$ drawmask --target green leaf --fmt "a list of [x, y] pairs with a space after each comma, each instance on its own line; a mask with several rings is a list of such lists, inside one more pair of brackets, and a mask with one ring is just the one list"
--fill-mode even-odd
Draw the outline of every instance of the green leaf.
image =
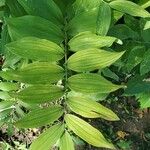
[[63, 97], [63, 89], [57, 86], [53, 85], [33, 85], [35, 86], [30, 86], [17, 93], [11, 93], [11, 97], [12, 96], [18, 99], [19, 99], [24, 102], [29, 103], [43, 103], [56, 100], [60, 98], [62, 95]]
[[129, 54], [128, 54], [126, 58], [127, 58], [127, 60], [125, 64], [125, 66], [129, 72], [143, 60], [143, 56], [145, 52], [145, 46], [134, 46], [133, 50], [132, 48], [131, 50]]
[[97, 25], [96, 23], [97, 19], [96, 20], [98, 13], [98, 8], [96, 9], [84, 12], [78, 15], [77, 15], [69, 22], [68, 27], [68, 33], [72, 36], [74, 36], [80, 33], [81, 32], [89, 31], [93, 33], [96, 33]]
[[18, 81], [24, 83], [39, 84], [52, 83], [57, 82], [61, 79], [62, 79], [64, 75], [64, 71], [63, 68], [57, 65], [44, 62], [35, 62], [30, 64], [29, 64], [22, 68], [17, 70], [11, 70], [0, 72], [0, 76], [8, 80], [13, 80]]
[[99, 26], [99, 24], [97, 24], [98, 20], [98, 18], [100, 3], [102, 1], [98, 0], [95, 0], [91, 2], [92, 1], [87, 0], [85, 1], [81, 0], [77, 0], [73, 5], [74, 11], [74, 16], [70, 22], [69, 22], [68, 26], [69, 34], [73, 36], [81, 32], [90, 31], [94, 33], [96, 33]]
[[149, 108], [150, 106], [150, 96], [149, 92], [146, 92], [142, 93], [138, 94], [137, 98], [138, 96], [138, 101], [140, 102], [140, 106], [142, 109]]
[[133, 95], [138, 94], [142, 92], [142, 93], [145, 92], [149, 92], [150, 90], [150, 82], [148, 81], [144, 81], [142, 76], [136, 76], [132, 78], [128, 81], [127, 86], [127, 87], [124, 94], [126, 95], [135, 96]]
[[87, 49], [83, 51], [79, 51], [72, 55], [68, 60], [68, 68], [74, 71], [79, 72], [92, 71], [96, 69], [101, 69], [111, 65], [112, 64], [121, 57], [124, 53], [124, 51], [122, 52], [111, 52], [94, 48], [90, 48], [92, 49]]
[[35, 140], [33, 142], [31, 145], [29, 150], [48, 150], [52, 148], [53, 146], [59, 139], [63, 133], [64, 131], [64, 124], [58, 123], [60, 124], [55, 125], [48, 129], [43, 133]]
[[5, 4], [5, 0], [1, 0], [0, 3], [0, 7], [4, 6]]
[[[27, 13], [23, 7], [22, 7], [18, 1], [19, 0], [6, 0], [6, 5], [8, 6], [11, 16], [15, 17], [19, 17], [22, 16], [27, 15]], [[25, 0], [21, 0], [23, 1]]]
[[24, 37], [34, 36], [42, 39], [46, 39], [59, 44], [63, 41], [63, 34], [61, 30], [58, 26], [47, 20], [43, 18], [35, 16], [27, 16], [29, 15], [21, 17], [14, 18], [10, 18], [5, 21], [7, 21], [8, 29], [10, 35], [13, 41], [14, 40], [18, 40]]
[[53, 0], [28, 0], [28, 4], [31, 8], [32, 9], [32, 13], [31, 14], [35, 16], [35, 15], [50, 20], [52, 22], [57, 24], [58, 25], [62, 24], [63, 22], [63, 16], [61, 11], [58, 6], [57, 6]]
[[0, 99], [5, 100], [11, 99], [12, 98], [9, 93], [4, 91], [0, 91]]
[[68, 80], [68, 84], [71, 89], [77, 92], [86, 93], [109, 93], [118, 89], [121, 88], [126, 87], [123, 85], [116, 85], [111, 83], [101, 76], [97, 74], [91, 73], [83, 73], [85, 74], [80, 74], [71, 76]]
[[101, 1], [98, 14], [97, 25], [97, 34], [100, 35], [104, 36], [108, 34], [107, 33], [109, 29], [111, 21], [111, 9], [108, 3], [107, 3], [103, 1]]
[[6, 122], [4, 121], [9, 117], [11, 117], [10, 114], [12, 110], [13, 109], [7, 109], [1, 112], [0, 113], [0, 121]]
[[18, 90], [19, 88], [19, 84], [10, 82], [0, 82], [0, 90], [5, 91], [9, 91]]
[[147, 52], [145, 52], [143, 60], [141, 63], [140, 67], [140, 71], [141, 75], [143, 75], [149, 72], [150, 70], [150, 49], [148, 49]]
[[40, 108], [33, 110], [27, 114], [22, 118], [19, 121], [15, 122], [15, 126], [23, 128], [35, 128], [47, 125], [48, 124], [52, 123], [62, 116], [63, 112], [63, 108], [59, 106], [53, 106], [45, 108]]
[[72, 138], [68, 132], [66, 131], [60, 139], [60, 150], [75, 150], [74, 145]]
[[85, 12], [89, 11], [93, 9], [93, 10], [98, 8], [100, 4], [100, 0], [95, 0], [91, 2], [90, 0], [76, 0], [73, 5], [73, 7], [75, 15], [78, 15], [84, 12]]
[[43, 39], [41, 39], [33, 37], [26, 37], [21, 39], [7, 44], [6, 46], [6, 50], [10, 51], [15, 54], [21, 56], [22, 58], [26, 58], [36, 60], [47, 61], [51, 62], [60, 60], [64, 56], [64, 52], [62, 48], [53, 42]]
[[74, 96], [81, 97], [85, 97], [89, 98], [93, 101], [101, 101], [105, 99], [106, 99], [106, 98], [108, 95], [108, 93], [88, 93], [84, 94], [86, 93], [81, 93], [73, 91], [70, 91], [68, 94], [68, 96]]
[[2, 112], [6, 110], [12, 110], [14, 108], [13, 104], [14, 106], [14, 102], [10, 101], [1, 101], [0, 104], [0, 112]]
[[117, 0], [113, 1], [109, 3], [112, 8], [122, 12], [128, 14], [132, 16], [142, 17], [146, 18], [144, 17], [150, 17], [150, 13], [145, 10], [140, 6], [130, 1], [124, 0]]
[[119, 120], [118, 116], [112, 111], [109, 109], [105, 107], [97, 102], [93, 101], [90, 97], [88, 98], [89, 97], [79, 96], [68, 96], [67, 103], [67, 104], [73, 112], [74, 112], [84, 117], [89, 118], [102, 118], [107, 120], [114, 121]]
[[89, 124], [83, 120], [73, 115], [68, 114], [66, 115], [65, 116], [65, 120], [68, 127], [70, 129], [77, 135], [85, 141], [90, 144], [97, 147], [102, 147], [106, 148], [115, 149], [113, 145], [111, 143], [107, 142], [107, 141], [101, 133], [102, 132], [100, 132]]
[[102, 69], [102, 71], [101, 71], [104, 76], [112, 79], [118, 81], [120, 80], [117, 74], [111, 70], [110, 71], [109, 67], [105, 67], [107, 68]]
[[88, 48], [94, 48], [109, 47], [115, 42], [120, 43], [118, 44], [123, 44], [121, 43], [123, 42], [118, 39], [114, 37], [106, 36], [99, 36], [95, 34], [85, 32], [85, 33], [80, 34], [74, 37], [69, 41], [68, 45], [70, 46], [70, 50], [76, 52], [82, 50], [84, 50]]
[[140, 38], [139, 37], [138, 33], [134, 31], [126, 25], [124, 24], [118, 24], [116, 25], [111, 28], [110, 29], [108, 35], [111, 36], [115, 37], [122, 40], [129, 39], [131, 38], [136, 40]]

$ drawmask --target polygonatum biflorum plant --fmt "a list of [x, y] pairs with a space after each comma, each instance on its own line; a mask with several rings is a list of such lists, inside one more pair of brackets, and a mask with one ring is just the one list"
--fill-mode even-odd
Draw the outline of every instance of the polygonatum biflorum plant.
[[123, 14], [127, 14], [133, 16], [145, 18], [150, 17], [150, 14], [142, 7], [130, 1], [118, 0], [111, 1], [95, 0], [16, 0], [3, 0], [0, 4], [3, 14], [2, 20], [3, 24], [1, 45], [5, 61], [2, 70], [0, 74], [2, 82], [0, 82], [0, 97], [2, 100], [0, 103], [0, 121], [1, 125], [5, 123], [12, 123], [19, 128], [35, 128], [45, 126], [46, 130], [30, 145], [30, 150], [48, 150], [55, 146], [59, 147], [60, 150], [75, 150], [75, 136], [77, 136], [86, 142], [94, 146], [115, 149], [115, 146], [106, 139], [100, 131], [89, 124], [87, 119], [98, 118], [105, 119], [111, 121], [116, 121], [120, 119], [114, 112], [97, 102], [101, 98], [106, 95], [121, 88], [125, 88], [125, 84], [115, 84], [102, 76], [102, 70], [108, 67], [120, 59], [126, 50], [117, 49], [113, 49], [113, 45], [122, 45], [123, 41], [116, 37], [108, 35], [108, 31]]

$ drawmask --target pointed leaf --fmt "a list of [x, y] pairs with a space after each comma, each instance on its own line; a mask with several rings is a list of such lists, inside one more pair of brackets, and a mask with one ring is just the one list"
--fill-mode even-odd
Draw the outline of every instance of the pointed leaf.
[[[29, 64], [23, 68], [16, 70], [11, 70], [0, 72], [0, 76], [8, 80], [13, 80], [18, 81], [23, 83], [40, 84], [51, 82], [52, 83], [57, 82], [61, 79], [62, 79], [64, 75], [64, 69], [57, 65], [44, 62], [36, 62], [34, 63]], [[0, 86], [1, 88], [1, 83]]]
[[22, 16], [24, 17], [11, 18], [7, 19], [8, 30], [10, 35], [12, 39], [13, 40], [17, 40], [24, 37], [34, 36], [40, 38], [49, 40], [53, 42], [55, 42], [59, 44], [63, 41], [63, 34], [61, 30], [58, 26], [47, 20], [40, 17], [34, 16]]
[[[22, 16], [27, 15], [27, 13], [23, 7], [22, 7], [18, 1], [19, 0], [6, 0], [6, 5], [8, 6], [11, 16], [15, 17], [19, 17]], [[21, 0], [23, 1], [25, 0]]]
[[102, 118], [107, 120], [114, 121], [119, 120], [118, 116], [112, 111], [109, 109], [87, 97], [79, 96], [68, 96], [67, 103], [67, 104], [73, 112], [74, 112], [84, 117], [89, 118]]
[[120, 43], [118, 44], [122, 44], [122, 42], [121, 41], [114, 37], [106, 36], [99, 36], [95, 34], [89, 33], [88, 33], [84, 32], [86, 33], [80, 34], [74, 37], [69, 41], [68, 45], [70, 46], [70, 50], [76, 52], [81, 50], [85, 50], [90, 48], [94, 48], [109, 47], [115, 42]]
[[49, 20], [52, 22], [57, 24], [58, 25], [63, 23], [63, 16], [61, 11], [58, 6], [57, 6], [53, 0], [28, 0], [28, 4], [31, 8], [32, 9], [32, 13], [31, 14], [35, 16], [36, 15]]
[[74, 145], [72, 138], [68, 132], [66, 131], [60, 139], [60, 150], [75, 150]]
[[22, 58], [26, 58], [36, 60], [47, 61], [51, 62], [60, 60], [64, 56], [64, 52], [62, 48], [56, 44], [50, 41], [43, 39], [41, 39], [33, 37], [26, 37], [21, 39], [10, 43], [6, 45], [6, 50], [10, 51], [15, 54], [21, 56]]
[[62, 124], [59, 124], [55, 125], [48, 129], [43, 133], [35, 140], [33, 142], [31, 145], [29, 150], [48, 150], [52, 148], [55, 143], [56, 143], [63, 133], [64, 131], [64, 125]]
[[15, 126], [23, 128], [35, 128], [47, 125], [48, 124], [52, 123], [62, 116], [63, 112], [63, 108], [59, 106], [53, 106], [45, 108], [40, 108], [33, 110], [27, 114], [22, 118], [19, 121], [15, 122]]
[[101, 133], [102, 132], [100, 132], [89, 124], [83, 120], [73, 115], [68, 114], [65, 116], [65, 120], [68, 127], [70, 129], [77, 135], [84, 140], [90, 144], [97, 147], [102, 147], [114, 149], [114, 147], [111, 143], [107, 142], [107, 141]]
[[122, 12], [125, 13], [129, 14], [130, 15], [140, 17], [145, 17], [143, 18], [148, 17], [150, 17], [150, 13], [145, 10], [140, 6], [130, 1], [124, 0], [114, 0], [116, 1], [112, 1], [110, 4], [110, 8], [111, 6], [112, 8]]
[[101, 76], [97, 74], [91, 73], [83, 73], [85, 74], [80, 74], [71, 76], [68, 80], [68, 84], [71, 89], [78, 92], [85, 93], [109, 93], [118, 89], [121, 88], [126, 87], [122, 85], [116, 85], [111, 83]]
[[97, 69], [101, 69], [111, 65], [112, 64], [121, 57], [124, 53], [125, 52], [111, 52], [103, 50], [97, 49], [91, 49], [93, 48], [82, 51], [79, 51], [77, 52], [68, 59], [68, 68], [74, 71], [78, 72], [91, 71]]
[[62, 95], [63, 97], [63, 89], [57, 86], [53, 85], [33, 85], [35, 86], [30, 86], [17, 93], [11, 93], [11, 97], [12, 96], [23, 101], [27, 103], [43, 103], [56, 100], [59, 99]]
[[101, 1], [98, 14], [97, 25], [97, 34], [100, 35], [104, 35], [102, 36], [106, 35], [109, 29], [111, 21], [111, 9], [108, 3], [107, 3], [103, 1]]

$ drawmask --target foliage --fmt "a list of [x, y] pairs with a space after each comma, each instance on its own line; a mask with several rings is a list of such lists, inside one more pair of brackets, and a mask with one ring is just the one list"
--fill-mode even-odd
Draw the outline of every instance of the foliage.
[[[0, 121], [1, 126], [6, 123], [13, 123], [16, 127], [23, 128], [32, 128], [50, 125], [50, 127], [31, 143], [30, 150], [48, 150], [56, 145], [62, 150], [74, 150], [74, 136], [76, 135], [93, 146], [115, 149], [114, 145], [104, 138], [101, 132], [92, 126], [83, 119], [94, 118], [102, 118], [111, 121], [116, 121], [120, 119], [114, 112], [97, 102], [101, 97], [117, 90], [125, 90], [124, 96], [136, 95], [138, 98], [141, 94], [149, 92], [149, 87], [148, 74], [150, 70], [149, 63], [150, 65], [149, 57], [150, 43], [149, 39], [150, 31], [150, 13], [145, 8], [149, 7], [149, 2], [141, 1], [137, 4], [130, 1], [118, 0], [110, 1], [96, 0], [92, 1], [88, 0], [73, 0], [69, 1], [63, 0], [6, 0], [0, 4], [1, 9], [3, 13], [2, 18], [3, 23], [1, 45], [1, 53], [5, 59], [0, 76], [1, 76], [0, 89]], [[121, 74], [125, 75], [127, 79], [131, 75], [131, 80], [125, 85], [121, 80]], [[142, 102], [148, 97], [142, 97]], [[120, 24], [122, 18], [124, 23]]]

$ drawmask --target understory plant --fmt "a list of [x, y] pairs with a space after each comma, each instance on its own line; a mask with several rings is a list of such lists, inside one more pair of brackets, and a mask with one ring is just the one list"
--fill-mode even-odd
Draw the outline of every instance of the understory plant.
[[[86, 142], [96, 147], [101, 147], [115, 149], [115, 146], [108, 140], [104, 136], [101, 132], [90, 124], [89, 120], [96, 118], [101, 118], [110, 121], [118, 121], [119, 117], [111, 110], [100, 104], [98, 101], [103, 99], [113, 92], [117, 90], [125, 91], [125, 95], [132, 95], [138, 93], [131, 93], [131, 89], [132, 85], [129, 84], [129, 88], [120, 80], [118, 80], [117, 72], [124, 70], [123, 74], [128, 74], [142, 62], [137, 62], [132, 66], [126, 66], [127, 64], [132, 65], [132, 54], [136, 49], [143, 48], [141, 45], [134, 46], [134, 51], [129, 51], [128, 46], [135, 42], [141, 42], [145, 50], [145, 57], [149, 56], [148, 46], [149, 42], [145, 36], [141, 37], [143, 28], [149, 28], [149, 23], [148, 19], [150, 15], [144, 8], [148, 7], [148, 2], [141, 6], [130, 1], [118, 0], [111, 1], [107, 0], [51, 0], [3, 0], [0, 2], [1, 14], [1, 19], [3, 23], [1, 38], [1, 51], [4, 61], [0, 74], [1, 78], [0, 87], [0, 125], [6, 124], [12, 124], [19, 128], [32, 128], [45, 127], [45, 131], [30, 145], [30, 150], [48, 150], [56, 146], [61, 150], [74, 150], [77, 136]], [[136, 21], [135, 17], [140, 17], [139, 28], [131, 22]], [[122, 25], [117, 23], [122, 17], [126, 19], [126, 23]], [[150, 70], [141, 68], [141, 73], [146, 75]], [[139, 59], [143, 62], [147, 58]], [[110, 67], [115, 68], [113, 73]], [[146, 82], [142, 77], [141, 82]]]

